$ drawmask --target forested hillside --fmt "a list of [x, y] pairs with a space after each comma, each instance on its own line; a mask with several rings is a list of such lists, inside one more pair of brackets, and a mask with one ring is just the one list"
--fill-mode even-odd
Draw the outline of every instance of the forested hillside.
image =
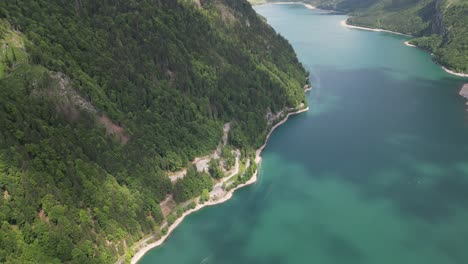
[[[133, 0], [118, 1], [2, 0], [0, 7], [0, 263], [111, 263], [138, 239], [156, 229], [163, 219], [159, 204], [174, 188], [167, 176], [167, 172], [183, 169], [194, 157], [212, 152], [220, 141], [224, 123], [231, 122], [230, 143], [247, 154], [263, 143], [268, 124], [265, 114], [299, 106], [304, 100], [305, 71], [298, 61], [290, 44], [259, 18], [245, 0]], [[212, 185], [210, 177], [194, 173], [190, 177], [203, 180], [203, 187]], [[181, 184], [176, 188], [195, 188]]]
[[[416, 45], [433, 53], [436, 61], [454, 71], [468, 74], [468, 0], [305, 0], [304, 2], [310, 3], [320, 8], [325, 9], [335, 10], [347, 13], [351, 16], [347, 22], [353, 25], [375, 28], [379, 28], [403, 33], [415, 36], [411, 43]], [[265, 0], [250, 0], [254, 3], [259, 3], [266, 2]], [[281, 0], [268, 0], [268, 2], [278, 2]]]

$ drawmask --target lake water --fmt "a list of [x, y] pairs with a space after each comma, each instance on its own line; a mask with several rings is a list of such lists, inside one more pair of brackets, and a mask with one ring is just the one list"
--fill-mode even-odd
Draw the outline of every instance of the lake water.
[[188, 217], [184, 221], [162, 246], [149, 252], [139, 263], [269, 264], [282, 263], [353, 264], [435, 264], [468, 263], [468, 115], [466, 103], [458, 94], [464, 80], [447, 74], [438, 66], [432, 62], [429, 54], [403, 44], [408, 38], [393, 34], [350, 29], [339, 25], [346, 16], [308, 9], [300, 5], [270, 5], [256, 7], [257, 12], [268, 19], [269, 23], [293, 45], [299, 58], [310, 72], [313, 89], [308, 96], [311, 111], [293, 118], [274, 132], [266, 149], [258, 182], [235, 193], [233, 199], [221, 205], [204, 209]]

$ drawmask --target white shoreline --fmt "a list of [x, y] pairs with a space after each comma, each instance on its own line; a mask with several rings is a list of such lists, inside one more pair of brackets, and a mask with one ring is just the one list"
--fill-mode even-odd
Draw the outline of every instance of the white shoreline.
[[405, 41], [404, 44], [407, 46], [411, 47], [418, 48], [417, 46], [409, 43], [409, 41]]
[[[468, 77], [468, 74], [466, 73], [461, 73], [453, 71], [448, 69], [444, 66], [436, 62], [444, 71], [450, 74], [461, 77]], [[405, 41], [404, 44], [407, 46], [415, 48], [420, 48], [417, 46], [409, 43], [409, 41]], [[432, 52], [431, 55], [433, 55]]]
[[259, 6], [276, 5], [287, 5], [291, 4], [302, 5], [306, 7], [307, 9], [314, 10], [319, 10], [318, 8], [310, 4], [309, 4], [302, 2], [290, 2], [284, 1], [286, 2], [276, 2], [268, 3], [258, 4], [254, 6]]
[[389, 33], [406, 36], [410, 37], [414, 37], [413, 36], [406, 34], [398, 32], [382, 29], [374, 28], [370, 28], [358, 26], [354, 26], [354, 25], [347, 24], [347, 20], [342, 20], [340, 23], [342, 26], [355, 29], [359, 29], [364, 30], [378, 32], [384, 32]]
[[[364, 30], [378, 32], [384, 32], [401, 35], [410, 37], [414, 37], [413, 36], [406, 34], [398, 32], [390, 31], [391, 30], [378, 29], [355, 26], [347, 24], [347, 20], [342, 20], [340, 23], [342, 26], [355, 29], [359, 29]], [[439, 64], [440, 67], [446, 72], [450, 74], [455, 75], [461, 77], [468, 77], [468, 74], [455, 72], [446, 68], [446, 67]], [[404, 44], [407, 46], [415, 48], [420, 48], [415, 45], [409, 43], [409, 41], [405, 41]]]
[[[450, 74], [461, 77], [468, 77], [468, 74], [464, 73], [459, 73], [448, 69], [444, 66], [441, 65], [437, 63], [444, 71]], [[404, 44], [409, 47], [420, 48], [415, 45], [409, 43], [409, 41], [405, 41]], [[431, 55], [433, 55], [432, 52]]]
[[468, 73], [461, 73], [455, 72], [451, 70], [450, 70], [445, 67], [441, 65], [440, 65], [444, 71], [448, 72], [447, 73], [461, 77], [466, 77], [464, 78], [468, 77]]
[[[219, 199], [214, 201], [208, 201], [203, 204], [199, 204], [194, 208], [187, 211], [172, 224], [168, 229], [167, 233], [155, 242], [146, 245], [138, 250], [135, 254], [131, 259], [131, 264], [136, 264], [146, 253], [152, 249], [161, 245], [178, 226], [183, 221], [186, 216], [199, 210], [205, 207], [219, 204], [225, 202], [231, 198], [236, 190], [256, 182], [258, 178], [258, 174], [260, 165], [262, 160], [261, 154], [268, 142], [271, 135], [276, 128], [283, 124], [288, 120], [290, 116], [302, 113], [308, 111], [309, 107], [303, 109], [288, 113], [283, 119], [272, 127], [266, 137], [265, 142], [261, 147], [256, 150], [256, 154], [255, 161], [257, 164], [257, 170], [248, 181], [244, 183], [239, 185], [232, 189], [225, 195]], [[141, 240], [148, 239], [149, 238], [145, 238]]]

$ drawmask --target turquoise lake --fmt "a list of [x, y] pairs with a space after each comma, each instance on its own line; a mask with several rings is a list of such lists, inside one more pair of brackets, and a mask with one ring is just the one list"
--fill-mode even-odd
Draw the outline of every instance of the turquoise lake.
[[435, 264], [468, 263], [468, 107], [458, 93], [463, 83], [468, 81], [448, 74], [432, 61], [430, 55], [418, 49], [405, 46], [406, 37], [389, 33], [365, 31], [343, 27], [340, 23], [346, 16], [306, 8], [301, 5], [268, 5], [256, 7], [257, 12], [267, 18], [269, 24], [292, 44], [304, 66], [310, 71], [313, 90], [307, 95], [310, 107], [309, 112], [293, 117], [274, 132], [266, 148], [258, 182], [236, 192], [233, 198], [226, 203], [204, 209], [187, 217], [164, 244], [146, 254], [140, 263], [248, 264], [305, 263], [330, 264]]

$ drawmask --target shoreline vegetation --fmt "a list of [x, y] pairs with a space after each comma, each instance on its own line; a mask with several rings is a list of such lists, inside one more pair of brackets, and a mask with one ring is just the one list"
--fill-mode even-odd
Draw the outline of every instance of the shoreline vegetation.
[[253, 3], [253, 5], [258, 6], [276, 5], [292, 5], [290, 4], [302, 5], [308, 9], [313, 10], [319, 10], [318, 8], [310, 4], [309, 4], [302, 2], [290, 2], [284, 1], [286, 2], [267, 2]]
[[[461, 77], [468, 77], [468, 73], [460, 73], [450, 70], [444, 66], [439, 64], [438, 64], [444, 71], [450, 74], [455, 75]], [[415, 45], [410, 43], [410, 41], [405, 41], [404, 43], [405, 45], [410, 47], [419, 48], [419, 47]], [[432, 56], [432, 53], [431, 54]]]
[[439, 64], [442, 68], [445, 71], [450, 74], [455, 75], [461, 77], [463, 77], [468, 78], [468, 73], [463, 73], [455, 72], [446, 68], [445, 66]]
[[[299, 108], [288, 113], [278, 122], [273, 126], [271, 128], [265, 139], [264, 144], [255, 151], [255, 163], [257, 167], [251, 178], [229, 190], [221, 197], [216, 196], [203, 203], [200, 203], [200, 199], [194, 198], [197, 202], [195, 207], [186, 211], [169, 226], [166, 233], [155, 241], [151, 241], [157, 238], [157, 234], [154, 233], [141, 239], [142, 240], [136, 242], [132, 249], [135, 253], [131, 258], [131, 264], [135, 264], [149, 251], [163, 244], [165, 241], [178, 226], [182, 223], [186, 216], [198, 211], [203, 208], [223, 203], [231, 199], [235, 191], [239, 189], [252, 184], [257, 181], [262, 159], [261, 155], [269, 140], [271, 135], [277, 128], [285, 123], [289, 118], [291, 116], [303, 113], [308, 111], [310, 107], [304, 107], [302, 104]], [[309, 85], [304, 88], [305, 93], [309, 92], [313, 88]]]
[[[342, 26], [354, 29], [358, 29], [363, 30], [378, 32], [384, 32], [389, 33], [406, 36], [409, 37], [413, 37], [413, 36], [406, 34], [398, 32], [387, 30], [375, 28], [370, 28], [352, 25], [348, 24], [346, 20], [342, 20], [340, 23]], [[468, 77], [468, 73], [461, 73], [450, 70], [444, 66], [438, 63], [437, 63], [444, 71], [450, 74], [461, 77]], [[410, 40], [404, 42], [405, 45], [410, 47], [419, 48], [419, 47], [415, 45], [410, 43]]]
[[366, 30], [368, 31], [381, 32], [385, 32], [400, 35], [411, 37], [413, 37], [413, 36], [406, 34], [398, 32], [383, 29], [375, 28], [371, 28], [359, 26], [352, 25], [347, 23], [347, 20], [342, 20], [340, 23], [342, 26], [354, 29]]

